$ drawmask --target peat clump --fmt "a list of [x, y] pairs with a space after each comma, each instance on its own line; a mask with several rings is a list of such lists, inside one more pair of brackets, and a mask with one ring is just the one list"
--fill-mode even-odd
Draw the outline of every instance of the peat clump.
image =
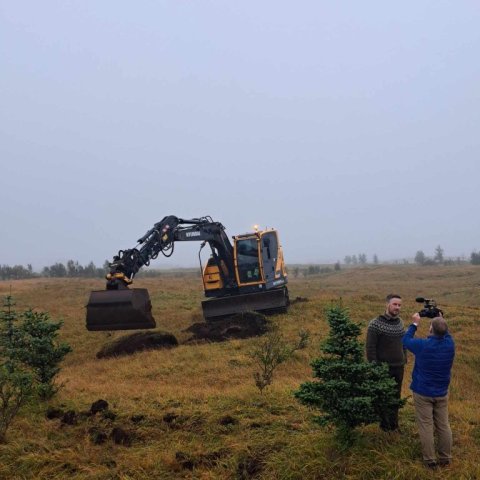
[[226, 341], [232, 339], [242, 339], [261, 335], [267, 332], [269, 323], [265, 315], [255, 312], [245, 312], [216, 320], [212, 320], [208, 323], [194, 323], [184, 331], [194, 334], [188, 341], [205, 340], [216, 342]]
[[130, 421], [135, 424], [136, 424], [140, 423], [146, 419], [146, 416], [143, 414], [135, 414], [130, 417]]
[[108, 437], [107, 433], [98, 427], [94, 426], [96, 427], [92, 427], [88, 430], [88, 434], [91, 442], [95, 445], [99, 445], [103, 444], [107, 441]]
[[110, 343], [109, 343], [102, 347], [100, 351], [96, 354], [97, 358], [105, 358], [123, 355], [127, 355], [132, 354], [138, 351], [167, 348], [178, 346], [178, 341], [175, 336], [170, 333], [164, 332], [137, 332], [132, 334], [123, 336]]
[[47, 409], [46, 414], [45, 413], [46, 418], [50, 420], [62, 418], [65, 412], [61, 409], [56, 407], [49, 406]]
[[93, 402], [90, 408], [90, 414], [95, 415], [96, 413], [108, 410], [109, 405], [108, 402], [102, 399], [96, 400], [98, 401]]
[[68, 411], [64, 413], [61, 419], [61, 423], [67, 425], [75, 425], [77, 422], [77, 413], [73, 410], [68, 410]]
[[235, 418], [230, 415], [225, 415], [219, 419], [218, 423], [223, 426], [236, 425], [239, 423], [238, 419]]
[[132, 434], [129, 432], [120, 427], [114, 427], [111, 432], [110, 437], [113, 441], [115, 444], [120, 445], [127, 446], [127, 447], [131, 446], [132, 440]]

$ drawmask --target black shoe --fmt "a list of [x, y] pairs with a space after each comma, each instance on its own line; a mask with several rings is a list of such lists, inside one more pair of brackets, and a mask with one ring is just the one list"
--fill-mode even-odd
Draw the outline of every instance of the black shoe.
[[425, 467], [431, 469], [435, 469], [439, 466], [438, 465], [436, 461], [433, 461], [429, 462], [425, 462]]
[[447, 459], [448, 460], [440, 460], [438, 461], [438, 465], [441, 467], [446, 467], [450, 466], [451, 462], [451, 461]]

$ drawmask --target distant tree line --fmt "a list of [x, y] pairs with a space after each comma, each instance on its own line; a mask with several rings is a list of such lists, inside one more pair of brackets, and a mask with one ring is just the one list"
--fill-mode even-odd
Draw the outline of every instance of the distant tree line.
[[470, 259], [471, 264], [476, 265], [480, 265], [480, 252], [477, 252], [475, 251], [471, 253], [471, 261]]
[[[428, 256], [421, 250], [417, 251], [414, 258], [414, 263], [425, 266], [432, 265], [456, 265], [468, 263], [468, 261], [463, 257], [446, 257], [443, 249], [439, 244], [435, 249], [433, 256]], [[374, 254], [370, 263], [366, 254], [362, 253], [361, 254], [347, 255], [344, 258], [344, 265], [351, 266], [371, 264], [376, 265], [380, 263], [377, 254]], [[473, 265], [480, 265], [480, 251], [473, 251], [470, 256], [470, 263]], [[397, 260], [392, 263], [396, 264], [410, 264], [409, 260], [405, 259], [399, 261]]]
[[28, 264], [27, 267], [20, 265], [11, 266], [7, 265], [0, 265], [0, 280], [6, 280], [25, 279], [37, 277], [66, 277], [89, 278], [104, 277], [108, 271], [109, 267], [109, 262], [105, 261], [103, 267], [98, 267], [92, 262], [86, 265], [82, 265], [77, 261], [70, 260], [65, 264], [58, 262], [49, 266], [44, 267], [40, 273], [34, 272], [31, 264]]
[[84, 266], [77, 261], [70, 260], [65, 264], [58, 262], [50, 266], [43, 267], [42, 276], [47, 277], [58, 277], [89, 278], [104, 277], [108, 271], [109, 266], [109, 262], [105, 261], [103, 267], [96, 267], [94, 263], [92, 262]]
[[33, 271], [32, 264], [28, 264], [27, 267], [20, 265], [8, 266], [10, 265], [0, 265], [0, 280], [20, 279], [31, 278], [37, 275]]
[[433, 257], [429, 257], [425, 255], [425, 253], [421, 250], [417, 251], [414, 260], [416, 264], [421, 265], [440, 265], [445, 263], [444, 250], [440, 245], [436, 247]]
[[[357, 254], [351, 255], [346, 255], [344, 259], [344, 263], [347, 265], [364, 265], [368, 263], [367, 256], [365, 253], [363, 253], [356, 255]], [[374, 263], [378, 263], [378, 258], [375, 254], [373, 258]]]
[[[421, 250], [417, 251], [413, 261], [418, 265], [428, 266], [431, 265], [448, 265], [463, 264], [468, 262], [463, 257], [449, 258], [445, 257], [444, 253], [444, 249], [439, 245], [435, 249], [433, 257], [428, 256]], [[480, 252], [475, 251], [471, 253], [470, 260], [471, 265], [480, 265]]]
[[[78, 261], [68, 260], [65, 264], [61, 262], [57, 262], [49, 266], [44, 266], [40, 273], [34, 272], [31, 264], [28, 264], [27, 267], [20, 265], [11, 266], [7, 265], [0, 265], [0, 280], [12, 280], [44, 277], [57, 278], [103, 278], [108, 273], [110, 268], [108, 259], [105, 261], [102, 267], [98, 267], [92, 262], [82, 266]], [[156, 277], [162, 274], [161, 270], [155, 269], [143, 269], [135, 276], [140, 277]]]
[[341, 268], [340, 262], [336, 262], [332, 267], [328, 266], [314, 265], [309, 265], [305, 268], [301, 269], [300, 267], [296, 266], [293, 270], [293, 274], [296, 279], [301, 273], [305, 277], [312, 275], [324, 274], [333, 272], [334, 271], [339, 271]]

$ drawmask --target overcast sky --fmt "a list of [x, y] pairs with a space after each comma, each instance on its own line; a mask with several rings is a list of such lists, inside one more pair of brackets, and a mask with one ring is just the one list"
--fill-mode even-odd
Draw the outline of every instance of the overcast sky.
[[[380, 260], [412, 258], [419, 249], [432, 256], [437, 245], [442, 245], [446, 256], [467, 255], [480, 248], [479, 194], [480, 168], [480, 6], [479, 1], [296, 1], [112, 1], [5, 1], [0, 3], [0, 264], [43, 266], [70, 259], [101, 265], [121, 248], [130, 248], [153, 224], [169, 214], [187, 218], [209, 215], [226, 226], [228, 235], [248, 232], [254, 224], [278, 228], [287, 263], [334, 262], [354, 253], [377, 254]], [[174, 257], [153, 262], [155, 267], [196, 266], [198, 243], [177, 245]]]

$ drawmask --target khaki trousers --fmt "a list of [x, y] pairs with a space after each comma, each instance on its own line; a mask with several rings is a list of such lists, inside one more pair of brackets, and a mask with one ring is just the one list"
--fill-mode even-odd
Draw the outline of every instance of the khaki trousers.
[[425, 463], [436, 462], [434, 438], [435, 433], [437, 437], [438, 460], [441, 462], [447, 462], [451, 460], [452, 436], [448, 418], [448, 395], [441, 397], [428, 397], [413, 392], [413, 396], [415, 408], [415, 415], [422, 447], [423, 459]]

